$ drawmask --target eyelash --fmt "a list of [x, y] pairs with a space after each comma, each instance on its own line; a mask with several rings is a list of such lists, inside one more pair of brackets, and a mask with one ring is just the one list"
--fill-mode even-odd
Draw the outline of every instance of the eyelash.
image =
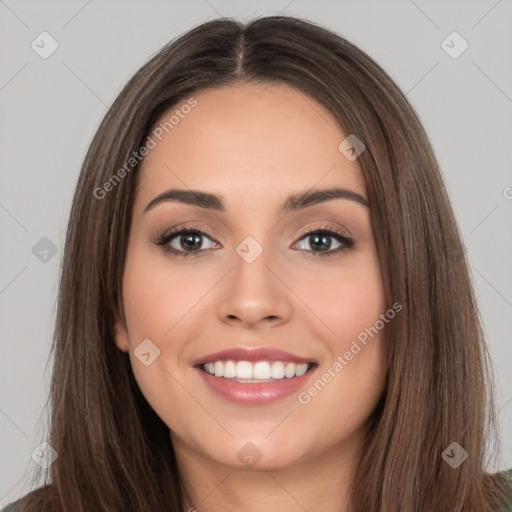
[[[175, 249], [169, 246], [168, 243], [178, 236], [185, 234], [198, 234], [210, 238], [208, 234], [196, 226], [191, 226], [186, 228], [178, 229], [169, 232], [161, 236], [156, 242], [157, 245], [163, 248], [163, 250], [180, 257], [196, 256], [205, 249], [191, 251], [184, 251]], [[335, 229], [329, 226], [322, 226], [311, 231], [304, 233], [300, 236], [299, 241], [308, 236], [316, 234], [327, 234], [337, 239], [342, 245], [338, 248], [333, 250], [316, 252], [314, 251], [305, 251], [313, 253], [314, 256], [327, 257], [337, 254], [350, 249], [355, 245], [354, 241]]]

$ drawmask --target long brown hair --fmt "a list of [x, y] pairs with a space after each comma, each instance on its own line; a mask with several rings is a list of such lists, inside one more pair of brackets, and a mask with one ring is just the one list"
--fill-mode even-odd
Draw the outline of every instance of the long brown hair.
[[[64, 252], [53, 347], [54, 363], [49, 401], [51, 413], [48, 442], [59, 454], [44, 476], [45, 485], [19, 501], [25, 511], [182, 511], [183, 489], [167, 425], [151, 409], [134, 380], [128, 355], [117, 348], [112, 335], [116, 312], [124, 319], [121, 286], [137, 178], [137, 165], [113, 183], [112, 177], [141, 148], [161, 114], [205, 88], [226, 87], [239, 82], [285, 83], [330, 110], [346, 134], [355, 134], [367, 147], [358, 160], [364, 174], [388, 304], [399, 302], [404, 309], [389, 326], [389, 368], [382, 396], [368, 423], [365, 449], [354, 478], [351, 497], [354, 510], [369, 512], [467, 512], [496, 512], [505, 500], [504, 478], [486, 472], [486, 439], [495, 434], [492, 376], [461, 239], [433, 151], [415, 111], [390, 77], [365, 53], [340, 36], [310, 22], [291, 17], [270, 16], [244, 24], [228, 18], [203, 23], [164, 47], [131, 78], [105, 116], [90, 146], [79, 177], [70, 216]], [[456, 470], [441, 455], [455, 441], [470, 455]], [[109, 193], [98, 192], [110, 180]]]

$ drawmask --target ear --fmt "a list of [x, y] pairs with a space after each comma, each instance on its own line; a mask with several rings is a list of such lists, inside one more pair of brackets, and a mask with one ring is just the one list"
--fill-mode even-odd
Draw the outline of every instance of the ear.
[[114, 334], [114, 338], [116, 346], [123, 352], [128, 352], [129, 350], [128, 336], [128, 332], [124, 322], [119, 316], [118, 312], [115, 313]]

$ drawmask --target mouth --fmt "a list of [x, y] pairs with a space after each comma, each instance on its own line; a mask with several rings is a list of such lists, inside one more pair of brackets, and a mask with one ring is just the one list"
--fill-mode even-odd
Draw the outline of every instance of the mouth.
[[254, 383], [271, 382], [283, 379], [290, 379], [303, 376], [314, 366], [314, 363], [307, 363], [297, 364], [293, 362], [279, 361], [259, 361], [254, 363], [249, 361], [237, 361], [229, 360], [227, 361], [218, 361], [205, 363], [199, 366], [200, 369], [213, 377], [227, 379], [237, 382]]
[[215, 353], [193, 363], [194, 368], [198, 371], [203, 381], [211, 391], [220, 398], [239, 405], [264, 405], [280, 400], [300, 390], [318, 366], [316, 361], [303, 358], [278, 350], [261, 348], [238, 348]]

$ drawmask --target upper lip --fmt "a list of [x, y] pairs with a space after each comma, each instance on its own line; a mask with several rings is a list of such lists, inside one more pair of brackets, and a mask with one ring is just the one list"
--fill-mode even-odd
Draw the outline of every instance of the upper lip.
[[306, 359], [284, 351], [270, 347], [237, 347], [209, 354], [193, 361], [192, 366], [198, 366], [211, 362], [232, 360], [253, 362], [264, 361], [275, 361], [292, 362], [297, 364], [312, 363], [317, 363], [311, 359]]

